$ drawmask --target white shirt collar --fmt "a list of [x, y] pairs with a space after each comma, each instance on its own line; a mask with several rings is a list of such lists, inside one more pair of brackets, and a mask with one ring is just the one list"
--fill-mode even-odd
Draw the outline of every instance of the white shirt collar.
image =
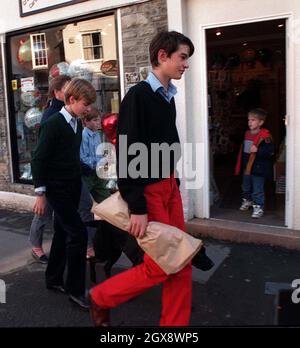
[[[71, 119], [74, 118], [66, 109], [67, 108], [63, 107], [62, 108], [60, 111], [60, 112], [64, 117], [67, 123], [70, 124]], [[76, 134], [77, 130], [77, 122], [75, 122], [75, 129], [74, 131]], [[70, 125], [72, 128], [72, 129], [74, 128]]]

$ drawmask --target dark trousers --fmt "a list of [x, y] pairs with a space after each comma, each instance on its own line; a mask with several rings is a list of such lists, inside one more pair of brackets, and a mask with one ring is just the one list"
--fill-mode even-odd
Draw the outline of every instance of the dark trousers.
[[144, 252], [139, 246], [135, 238], [130, 235], [126, 232], [121, 230], [114, 226], [103, 220], [104, 221], [99, 221], [99, 225], [96, 234], [94, 238], [94, 248], [97, 261], [98, 260], [106, 263], [105, 266], [106, 275], [110, 276], [112, 266], [116, 263], [123, 252], [127, 256], [134, 266], [135, 266], [143, 262], [143, 256]]
[[46, 285], [62, 285], [64, 282], [64, 272], [67, 265], [67, 271], [65, 287], [67, 292], [75, 296], [83, 295], [85, 291], [85, 280], [87, 237], [87, 231], [79, 215], [78, 210], [81, 188], [81, 180], [79, 177], [78, 180], [68, 181], [52, 181], [47, 183], [47, 187], [46, 196], [54, 211], [54, 234], [51, 247], [48, 264], [46, 271]]

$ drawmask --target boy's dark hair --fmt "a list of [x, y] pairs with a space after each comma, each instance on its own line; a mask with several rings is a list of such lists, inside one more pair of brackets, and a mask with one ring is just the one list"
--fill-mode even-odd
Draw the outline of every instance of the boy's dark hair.
[[71, 97], [72, 95], [77, 101], [81, 99], [85, 100], [88, 104], [93, 104], [96, 100], [96, 91], [92, 84], [88, 81], [84, 79], [78, 78], [73, 78], [68, 85], [65, 91], [65, 102], [68, 106], [70, 96]]
[[194, 50], [194, 46], [192, 42], [189, 38], [182, 34], [178, 32], [174, 31], [162, 31], [155, 35], [150, 44], [149, 49], [151, 65], [156, 67], [159, 65], [158, 58], [158, 52], [162, 49], [166, 51], [168, 57], [170, 57], [173, 53], [177, 51], [180, 45], [187, 45], [189, 48], [189, 57], [193, 56]]
[[61, 90], [65, 84], [67, 82], [71, 81], [71, 77], [67, 75], [59, 75], [51, 80], [49, 85], [48, 94], [48, 98], [52, 98], [55, 96], [54, 93], [55, 90]]
[[264, 109], [260, 108], [253, 108], [255, 109], [251, 109], [248, 113], [249, 114], [251, 114], [255, 117], [262, 121], [265, 121], [267, 117], [268, 113]]
[[55, 96], [54, 91], [60, 91], [66, 83], [67, 82], [71, 81], [71, 77], [67, 75], [59, 75], [51, 80], [49, 84], [48, 93], [48, 97], [47, 102], [45, 108], [48, 108], [51, 101]]
[[86, 121], [90, 121], [97, 118], [101, 116], [100, 112], [97, 108], [93, 106], [92, 108], [91, 106], [91, 111], [86, 114], [82, 119], [84, 124], [84, 126]]

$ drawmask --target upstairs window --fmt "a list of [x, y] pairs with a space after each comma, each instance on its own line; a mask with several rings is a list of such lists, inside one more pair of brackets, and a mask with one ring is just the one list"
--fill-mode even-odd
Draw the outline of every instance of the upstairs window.
[[44, 33], [40, 33], [38, 34], [31, 34], [30, 37], [32, 56], [32, 67], [34, 70], [41, 69], [47, 69], [48, 67], [48, 57], [47, 53], [46, 34]]
[[95, 31], [97, 32], [93, 32], [82, 34], [82, 38], [83, 56], [84, 60], [96, 60], [103, 59], [103, 50], [101, 32], [99, 31]]

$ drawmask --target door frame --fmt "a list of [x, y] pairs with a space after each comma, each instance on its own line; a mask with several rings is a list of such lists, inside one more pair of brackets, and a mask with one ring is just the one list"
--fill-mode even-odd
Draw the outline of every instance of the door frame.
[[[294, 141], [294, 107], [295, 103], [294, 86], [294, 47], [290, 40], [293, 33], [293, 15], [290, 13], [283, 13], [283, 14], [268, 16], [249, 18], [242, 20], [223, 22], [217, 22], [212, 24], [200, 26], [201, 33], [200, 38], [201, 43], [200, 48], [200, 74], [203, 88], [200, 96], [200, 100], [202, 120], [207, 125], [204, 128], [204, 159], [203, 163], [209, 163], [209, 154], [210, 146], [208, 124], [208, 102], [207, 97], [208, 93], [207, 78], [207, 56], [205, 31], [208, 29], [218, 28], [235, 25], [248, 24], [279, 19], [285, 20], [286, 26], [286, 115], [286, 149], [289, 149], [286, 152], [286, 187], [285, 210], [285, 225], [289, 228], [293, 228], [294, 206], [294, 164], [293, 160], [294, 156], [294, 149], [293, 145]], [[203, 205], [203, 218], [210, 218], [210, 166], [204, 165], [204, 183], [202, 192], [195, 193], [201, 195], [201, 199], [198, 195], [199, 200]]]

